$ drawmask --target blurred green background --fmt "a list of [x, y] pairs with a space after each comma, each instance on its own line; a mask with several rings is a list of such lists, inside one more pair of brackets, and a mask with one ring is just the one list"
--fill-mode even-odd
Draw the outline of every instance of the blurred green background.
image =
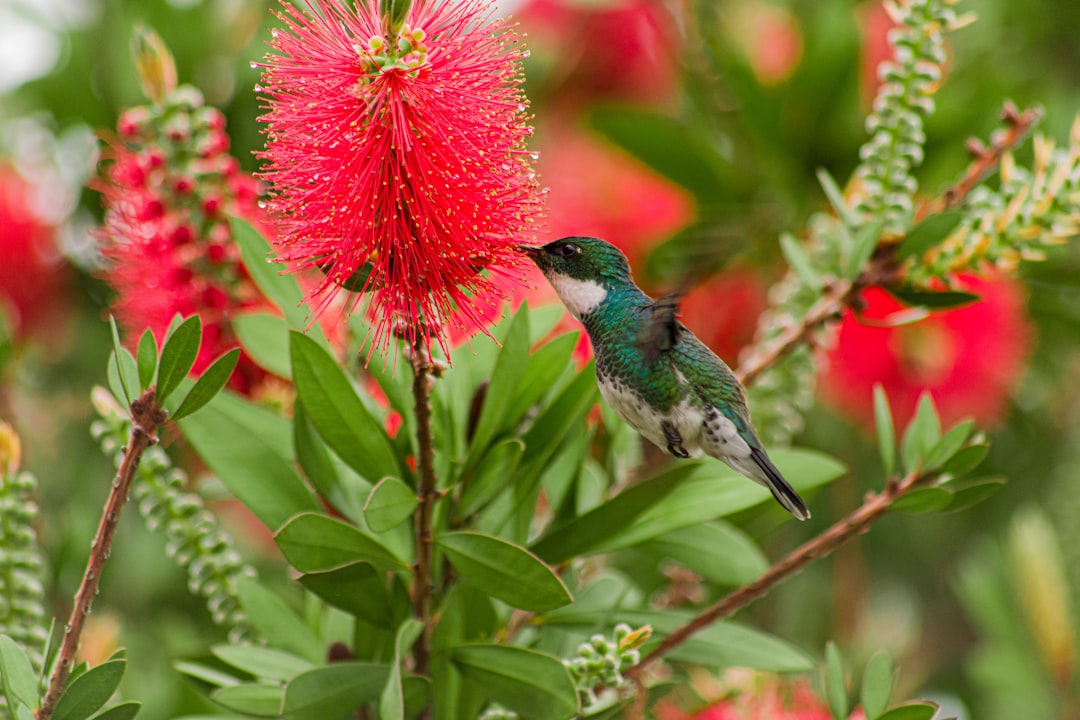
[[[811, 215], [828, 207], [814, 173], [824, 167], [842, 184], [856, 165], [874, 85], [874, 65], [885, 56], [888, 19], [878, 2], [727, 0], [526, 0], [502, 3], [496, 12], [514, 12], [532, 50], [525, 69], [543, 181], [550, 188], [546, 237], [580, 233], [604, 236], [627, 250], [640, 277], [654, 292], [673, 288], [693, 269], [700, 289], [686, 301], [686, 322], [732, 363], [751, 338], [769, 286], [784, 273], [776, 239], [784, 230], [800, 237]], [[965, 513], [890, 517], [861, 541], [808, 570], [749, 611], [756, 621], [816, 653], [830, 637], [861, 665], [876, 648], [889, 648], [902, 668], [900, 694], [944, 699], [965, 718], [1076, 717], [1080, 703], [1075, 665], [1076, 626], [1047, 627], [1047, 583], [1059, 585], [1071, 619], [1080, 581], [1080, 252], [1065, 245], [1043, 264], [1025, 265], [1007, 292], [1018, 303], [979, 319], [979, 342], [969, 339], [972, 323], [940, 323], [938, 333], [897, 336], [896, 363], [931, 370], [1006, 372], [1003, 386], [954, 386], [929, 371], [896, 374], [890, 391], [926, 387], [950, 399], [951, 417], [976, 413], [993, 440], [984, 474], [1008, 477], [1007, 486], [989, 501]], [[97, 171], [96, 132], [110, 130], [121, 109], [144, 102], [128, 51], [132, 28], [140, 22], [158, 31], [176, 56], [180, 80], [195, 85], [227, 115], [233, 154], [251, 171], [260, 143], [254, 62], [263, 56], [274, 3], [249, 0], [2, 0], [0, 14], [0, 288], [5, 320], [0, 415], [23, 435], [24, 467], [38, 476], [43, 514], [38, 528], [50, 562], [46, 584], [56, 612], [66, 614], [113, 467], [89, 438], [90, 386], [104, 382], [110, 290], [101, 279], [92, 230], [101, 220], [100, 197], [83, 186]], [[917, 173], [924, 196], [932, 197], [963, 171], [968, 137], [989, 137], [1004, 99], [1046, 108], [1040, 131], [1064, 144], [1080, 105], [1080, 5], [1073, 0], [986, 0], [958, 5], [978, 20], [953, 34], [946, 78], [927, 128], [927, 160]], [[212, 709], [173, 671], [169, 660], [200, 655], [221, 637], [199, 600], [185, 592], [183, 571], [164, 561], [163, 543], [128, 512], [82, 649], [97, 662], [121, 644], [135, 662], [124, 683], [149, 720]], [[796, 442], [826, 450], [851, 464], [852, 474], [815, 503], [814, 522], [769, 534], [767, 546], [778, 552], [824, 528], [881, 483], [881, 470], [861, 411], [824, 393]], [[730, 162], [688, 193], [657, 174], [697, 141], [719, 152]], [[273, 551], [234, 507], [222, 501], [221, 509], [266, 577], [285, 577]], [[610, 140], [636, 145], [657, 121], [672, 120], [692, 142], [632, 158]], [[165, 438], [170, 451], [197, 469], [180, 438]], [[842, 340], [835, 353], [857, 354], [868, 348]], [[825, 387], [867, 379], [826, 377]], [[211, 481], [199, 489], [211, 498], [221, 494]]]

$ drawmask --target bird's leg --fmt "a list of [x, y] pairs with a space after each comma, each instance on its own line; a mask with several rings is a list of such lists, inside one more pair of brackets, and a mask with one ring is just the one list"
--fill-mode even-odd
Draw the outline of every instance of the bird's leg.
[[682, 446], [682, 438], [677, 428], [669, 421], [666, 420], [661, 423], [661, 428], [667, 443], [667, 451], [674, 456], [681, 458], [690, 458], [689, 454]]

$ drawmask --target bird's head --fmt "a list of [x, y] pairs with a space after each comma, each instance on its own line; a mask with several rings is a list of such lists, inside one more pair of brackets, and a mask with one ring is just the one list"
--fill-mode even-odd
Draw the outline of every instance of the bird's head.
[[593, 309], [606, 297], [608, 290], [633, 283], [628, 262], [624, 254], [616, 247], [601, 239], [589, 237], [566, 237], [541, 246], [518, 246], [519, 250], [526, 253], [542, 271], [572, 314], [579, 318]]

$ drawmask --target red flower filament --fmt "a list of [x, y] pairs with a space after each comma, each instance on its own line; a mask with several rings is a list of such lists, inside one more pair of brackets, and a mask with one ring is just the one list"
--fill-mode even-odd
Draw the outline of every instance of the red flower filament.
[[[519, 61], [526, 54], [517, 35], [500, 20], [491, 21], [486, 3], [476, 0], [453, 3], [416, 0], [399, 32], [386, 32], [378, 9], [362, 2], [355, 10], [334, 0], [308, 0], [307, 14], [286, 3], [278, 16], [287, 30], [275, 31], [263, 73], [267, 141], [263, 177], [272, 184], [270, 207], [278, 221], [277, 258], [298, 270], [318, 267], [326, 276], [307, 299], [315, 314], [324, 312], [343, 288], [367, 293], [375, 347], [386, 348], [391, 332], [402, 332], [411, 343], [436, 341], [446, 349], [446, 323], [471, 331], [483, 327], [479, 302], [493, 303], [500, 291], [483, 270], [520, 278], [523, 260], [513, 247], [531, 236], [530, 227], [540, 212], [540, 194], [525, 143], [530, 134]], [[362, 295], [353, 295], [342, 310], [353, 312]]]

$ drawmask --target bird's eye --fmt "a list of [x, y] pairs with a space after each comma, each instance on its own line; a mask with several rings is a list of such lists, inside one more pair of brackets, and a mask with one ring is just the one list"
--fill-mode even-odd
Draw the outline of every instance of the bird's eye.
[[559, 246], [554, 249], [554, 254], [567, 258], [573, 257], [581, 253], [581, 248], [573, 243], [566, 243]]

